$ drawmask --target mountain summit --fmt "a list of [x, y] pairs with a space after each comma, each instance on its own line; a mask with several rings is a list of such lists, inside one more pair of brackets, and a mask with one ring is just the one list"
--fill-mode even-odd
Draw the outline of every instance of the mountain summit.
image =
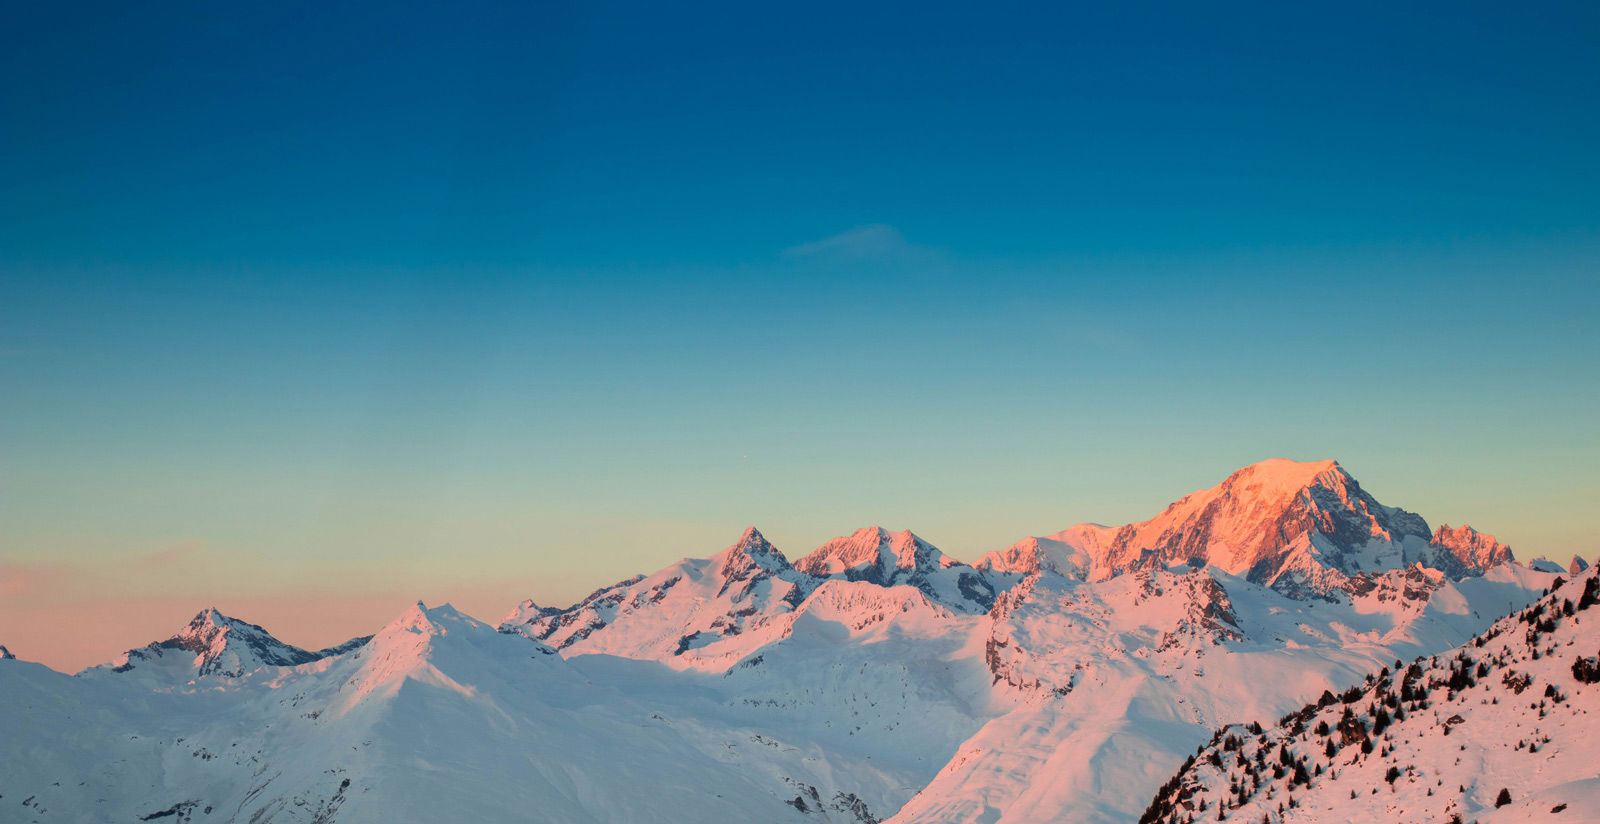
[[158, 664], [164, 669], [176, 668], [182, 676], [191, 678], [213, 676], [236, 678], [263, 667], [285, 667], [308, 663], [357, 648], [369, 639], [358, 638], [337, 646], [318, 651], [310, 651], [281, 642], [260, 626], [223, 615], [213, 607], [200, 612], [173, 637], [126, 652], [114, 664], [91, 668], [88, 672], [104, 670], [121, 673]]
[[841, 578], [848, 581], [863, 581], [885, 587], [904, 584], [916, 587], [934, 601], [965, 611], [986, 612], [993, 604], [996, 592], [992, 583], [978, 571], [946, 555], [936, 547], [909, 531], [890, 532], [880, 527], [866, 527], [850, 535], [831, 540], [794, 564], [797, 570], [820, 578]]
[[978, 567], [1004, 573], [1029, 573], [1045, 568], [1088, 580], [1103, 580], [1129, 571], [1185, 564], [1195, 567], [1211, 566], [1288, 593], [1326, 594], [1342, 587], [1350, 577], [1422, 563], [1456, 577], [1475, 574], [1512, 558], [1509, 547], [1469, 527], [1444, 527], [1432, 534], [1422, 516], [1377, 502], [1336, 460], [1304, 462], [1272, 458], [1237, 470], [1216, 486], [1187, 495], [1147, 521], [1114, 528], [1087, 523], [986, 556]]

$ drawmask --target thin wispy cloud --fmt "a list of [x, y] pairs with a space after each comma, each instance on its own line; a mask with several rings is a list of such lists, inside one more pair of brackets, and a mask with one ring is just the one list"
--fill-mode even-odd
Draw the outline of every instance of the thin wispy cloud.
[[785, 248], [781, 252], [782, 257], [792, 259], [811, 259], [842, 262], [858, 262], [900, 264], [926, 264], [941, 260], [943, 256], [939, 250], [908, 241], [896, 227], [885, 224], [871, 224], [858, 227], [817, 240]]

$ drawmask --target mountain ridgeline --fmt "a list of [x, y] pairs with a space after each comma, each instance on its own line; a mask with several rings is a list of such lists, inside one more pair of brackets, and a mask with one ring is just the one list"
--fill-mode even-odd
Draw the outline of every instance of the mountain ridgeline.
[[[1357, 708], [1389, 700], [1371, 693], [1396, 660], [1421, 662], [1425, 679], [1443, 678], [1444, 652], [1470, 643], [1497, 620], [1538, 600], [1567, 570], [1551, 563], [1517, 564], [1507, 546], [1467, 526], [1431, 528], [1420, 516], [1379, 503], [1336, 463], [1274, 460], [1252, 465], [1134, 525], [1083, 525], [1025, 540], [966, 565], [913, 534], [870, 527], [833, 540], [792, 562], [753, 527], [722, 552], [608, 585], [566, 608], [522, 602], [494, 627], [444, 606], [416, 605], [376, 633], [316, 652], [280, 642], [262, 628], [206, 609], [173, 636], [71, 677], [0, 654], [0, 821], [170, 820], [180, 822], [572, 821], [983, 822], [1186, 820], [1198, 811], [1279, 815], [1274, 804], [1308, 785], [1257, 791], [1202, 773], [1209, 760], [1184, 757], [1231, 740], [1212, 730], [1304, 713], [1329, 695], [1358, 695]], [[1286, 773], [1336, 769], [1310, 757], [1304, 735], [1287, 745]], [[1429, 815], [1483, 808], [1481, 786], [1450, 808], [1412, 804]], [[1546, 599], [1537, 626], [1545, 639], [1566, 639], [1543, 622], [1561, 609]], [[1537, 679], [1545, 671], [1502, 651], [1498, 659]], [[1339, 776], [1365, 775], [1341, 762]]]
[[[749, 646], [732, 638], [782, 619], [830, 580], [913, 587], [936, 606], [967, 614], [991, 610], [997, 595], [1033, 574], [1059, 575], [1082, 581], [1102, 581], [1132, 572], [1180, 567], [1214, 568], [1295, 598], [1338, 599], [1370, 586], [1373, 575], [1418, 564], [1450, 578], [1473, 576], [1513, 559], [1511, 548], [1467, 526], [1431, 531], [1421, 516], [1376, 502], [1338, 463], [1270, 460], [1237, 471], [1215, 487], [1186, 496], [1149, 521], [1113, 528], [1084, 523], [1047, 537], [1030, 538], [983, 557], [974, 567], [955, 560], [914, 534], [869, 527], [827, 543], [792, 564], [753, 527], [728, 549], [707, 560], [687, 559], [649, 576], [638, 576], [601, 589], [567, 609], [544, 608], [528, 600], [506, 616], [502, 626], [568, 650], [652, 657], [690, 655], [716, 667], [728, 658], [714, 653]], [[681, 616], [684, 621], [660, 620], [662, 615]]]

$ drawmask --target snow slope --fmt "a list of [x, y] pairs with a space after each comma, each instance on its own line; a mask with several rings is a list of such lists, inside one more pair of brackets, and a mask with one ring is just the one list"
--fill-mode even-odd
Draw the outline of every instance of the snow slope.
[[1091, 584], [1047, 573], [1033, 576], [1003, 596], [992, 615], [986, 654], [996, 688], [1010, 687], [1017, 698], [1017, 708], [988, 722], [926, 788], [890, 820], [897, 822], [1132, 821], [1146, 801], [1128, 788], [1156, 786], [1221, 723], [1274, 718], [1329, 689], [1340, 689], [1386, 661], [1446, 648], [1465, 640], [1499, 614], [1504, 599], [1526, 604], [1552, 576], [1505, 564], [1482, 577], [1453, 582], [1421, 570], [1393, 570], [1368, 579], [1364, 593], [1345, 601], [1300, 600], [1214, 569], [1142, 571]]
[[723, 744], [750, 734], [705, 718], [686, 732], [610, 684], [594, 682], [539, 642], [486, 625], [445, 606], [427, 610], [419, 603], [355, 650], [291, 667], [267, 666], [242, 675], [148, 691], [145, 680], [68, 677], [34, 664], [7, 660], [0, 675], [7, 711], [0, 716], [0, 820], [65, 822], [154, 820], [251, 822], [540, 821], [813, 821], [789, 802], [801, 784], [834, 798], [832, 781], [794, 758], [794, 783], [744, 767]]
[[1143, 816], [1143, 821], [1225, 820], [1287, 822], [1387, 822], [1394, 821], [1567, 822], [1600, 821], [1600, 746], [1595, 736], [1600, 710], [1600, 592], [1600, 579], [1593, 570], [1562, 585], [1530, 607], [1497, 621], [1489, 630], [1448, 653], [1394, 661], [1338, 697], [1331, 693], [1287, 715], [1271, 728], [1232, 726], [1223, 728], [1167, 782]]

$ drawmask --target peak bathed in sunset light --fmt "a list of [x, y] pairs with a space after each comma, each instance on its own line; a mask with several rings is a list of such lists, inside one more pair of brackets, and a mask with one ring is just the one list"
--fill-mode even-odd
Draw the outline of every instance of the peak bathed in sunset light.
[[[0, 31], [0, 688], [0, 807], [31, 821], [323, 822], [574, 821], [1001, 822], [1219, 820], [1218, 797], [1245, 821], [1478, 820], [1600, 801], [1600, 784], [1545, 799], [1593, 727], [1576, 654], [1600, 655], [1580, 606], [1600, 550], [1600, 322], [1600, 10], [1589, 4], [1133, 5], [292, 3], [252, 7], [205, 3], [16, 5]], [[1476, 684], [1526, 676], [1550, 704], [1538, 717], [1460, 713], [1480, 730], [1521, 724], [1552, 765], [1542, 785], [1486, 754], [1477, 779], [1450, 773], [1444, 795], [1419, 794], [1387, 770], [1439, 770], [1402, 683], [1408, 664], [1465, 697], [1456, 650], [1497, 650]], [[1386, 708], [1398, 739], [1333, 714], [1344, 756], [1292, 725], [1244, 734], [1320, 701], [1324, 690]], [[1269, 736], [1286, 785], [1243, 794], [1194, 751], [1233, 763], [1226, 735]], [[1334, 804], [1371, 769], [1388, 808]], [[1500, 637], [1521, 621], [1571, 651]]]

